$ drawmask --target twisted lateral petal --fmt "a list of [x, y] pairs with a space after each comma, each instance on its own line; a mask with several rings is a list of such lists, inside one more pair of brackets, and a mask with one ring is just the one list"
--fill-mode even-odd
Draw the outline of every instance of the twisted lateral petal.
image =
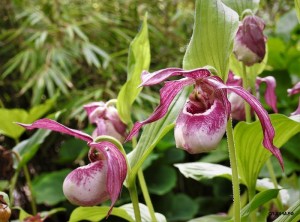
[[265, 98], [266, 103], [272, 108], [275, 113], [278, 113], [277, 104], [277, 97], [275, 93], [276, 83], [276, 82], [275, 78], [271, 76], [268, 76], [264, 78], [257, 77], [256, 79], [256, 83], [259, 85], [263, 82], [267, 83], [266, 84]]
[[63, 186], [63, 190], [64, 194], [69, 201], [73, 204], [81, 206], [93, 206], [103, 202], [109, 199], [109, 194], [108, 194], [106, 185], [107, 183], [107, 164], [106, 160], [100, 160], [89, 164], [85, 166], [79, 167], [68, 174], [64, 181]]
[[[109, 142], [103, 142], [97, 143], [93, 142], [88, 144], [90, 147], [95, 149], [101, 153], [103, 156], [104, 154], [107, 164], [107, 176], [106, 183], [107, 191], [111, 200], [111, 207], [108, 213], [108, 216], [111, 212], [113, 207], [119, 196], [124, 181], [126, 177], [127, 171], [127, 167], [125, 158], [115, 145]], [[93, 150], [91, 148], [89, 156]], [[90, 158], [92, 161], [94, 160]]]
[[193, 79], [198, 79], [207, 77], [211, 75], [210, 71], [207, 69], [202, 68], [191, 70], [186, 71], [179, 68], [168, 68], [166, 69], [160, 70], [153, 73], [149, 73], [145, 71], [142, 74], [142, 82], [141, 86], [145, 86], [154, 85], [162, 82], [168, 78], [174, 76], [182, 76], [187, 77]]
[[291, 112], [292, 117], [293, 115], [297, 115], [300, 114], [300, 98], [299, 96], [299, 101], [297, 109], [292, 113]]
[[263, 143], [264, 147], [270, 151], [278, 160], [283, 170], [283, 160], [279, 149], [274, 146], [273, 141], [275, 134], [275, 132], [267, 112], [262, 106], [256, 97], [255, 97], [247, 91], [242, 88], [243, 87], [233, 86], [228, 86], [213, 77], [209, 77], [205, 79], [205, 80], [208, 84], [215, 87], [219, 89], [228, 89], [232, 91], [240, 96], [246, 101], [247, 101], [252, 108], [256, 113], [259, 119], [262, 126], [264, 136]]
[[286, 90], [288, 91], [288, 95], [290, 96], [300, 93], [300, 82], [296, 83], [298, 84], [295, 84], [293, 88]]
[[72, 129], [65, 126], [55, 121], [50, 119], [44, 118], [45, 119], [40, 119], [30, 124], [16, 123], [19, 125], [27, 129], [27, 130], [38, 129], [46, 129], [62, 133], [70, 135], [85, 141], [89, 142], [93, 141], [92, 137], [89, 135], [85, 133], [78, 130]]
[[162, 118], [167, 112], [170, 105], [174, 98], [182, 89], [182, 88], [186, 86], [194, 83], [194, 80], [186, 78], [184, 78], [184, 79], [166, 82], [164, 86], [160, 89], [160, 103], [159, 105], [150, 116], [149, 118], [141, 122], [136, 122], [133, 127], [130, 133], [126, 139], [125, 142], [132, 139], [133, 136], [137, 134], [141, 127], [146, 124], [156, 121]]

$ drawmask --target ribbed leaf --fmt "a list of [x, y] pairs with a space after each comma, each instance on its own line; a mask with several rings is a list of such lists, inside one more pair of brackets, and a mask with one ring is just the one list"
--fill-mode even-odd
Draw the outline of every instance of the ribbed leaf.
[[286, 213], [286, 215], [283, 214], [277, 218], [274, 222], [295, 222], [300, 220], [300, 200], [299, 200], [293, 204], [290, 208], [285, 211]]
[[243, 11], [247, 9], [249, 9], [253, 11], [255, 13], [257, 11], [259, 4], [260, 0], [222, 0], [225, 4], [237, 12], [238, 12], [239, 15], [242, 15]]
[[233, 42], [238, 26], [238, 17], [237, 13], [225, 5], [219, 0], [196, 0], [196, 13], [195, 17], [194, 30], [191, 41], [188, 46], [183, 62], [184, 69], [192, 69], [209, 65], [216, 69], [218, 74], [222, 79], [227, 80], [229, 58], [232, 51]]
[[[260, 124], [258, 121], [249, 124], [244, 122], [240, 122], [234, 129], [234, 137], [235, 141], [238, 164], [239, 174], [241, 178], [245, 183], [249, 189], [255, 189], [255, 184], [259, 173], [261, 169], [271, 154], [267, 149], [262, 146], [262, 142], [263, 136]], [[300, 123], [293, 120], [292, 119], [280, 114], [274, 114], [270, 116], [272, 124], [275, 129], [275, 135], [274, 142], [275, 146], [280, 147], [286, 143], [290, 138], [300, 131]]]
[[148, 37], [147, 14], [144, 19], [142, 27], [140, 31], [131, 43], [129, 49], [128, 66], [128, 70], [127, 81], [122, 87], [119, 93], [117, 101], [117, 107], [119, 115], [123, 122], [127, 123], [127, 124], [131, 122], [131, 107], [136, 98], [140, 92], [142, 88], [138, 88], [141, 82], [141, 74], [143, 70], [148, 70], [150, 63], [150, 46]]

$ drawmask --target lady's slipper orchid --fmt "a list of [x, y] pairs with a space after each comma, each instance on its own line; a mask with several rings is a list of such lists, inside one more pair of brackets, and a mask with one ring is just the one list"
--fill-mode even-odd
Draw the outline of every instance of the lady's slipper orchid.
[[40, 119], [31, 124], [27, 124], [17, 123], [20, 125], [29, 130], [41, 128], [42, 129], [46, 129], [70, 135], [80, 139], [86, 141], [90, 148], [89, 155], [90, 164], [73, 170], [65, 179], [63, 186], [64, 194], [71, 203], [82, 206], [89, 206], [96, 205], [105, 201], [111, 198], [111, 208], [107, 215], [109, 215], [119, 195], [127, 173], [127, 167], [125, 158], [115, 145], [109, 142], [102, 142], [96, 143], [91, 136], [81, 131], [69, 128], [51, 119]]
[[[276, 86], [276, 82], [275, 78], [271, 76], [268, 76], [263, 78], [257, 77], [256, 80], [255, 85], [257, 98], [261, 97], [260, 96], [259, 89], [261, 83], [266, 83], [266, 90], [264, 96], [266, 102], [273, 110], [276, 114], [278, 112], [277, 105], [277, 97], [275, 91]], [[245, 109], [244, 102], [242, 98], [233, 93], [229, 93], [228, 98], [231, 104], [231, 114], [233, 119], [240, 120], [245, 120]], [[228, 79], [226, 83], [227, 85], [234, 86], [242, 86], [243, 84], [242, 79], [231, 72], [229, 72]]]
[[[286, 90], [288, 91], [288, 95], [291, 96], [297, 94], [299, 94], [300, 92], [300, 82], [299, 82], [295, 84], [293, 88]], [[295, 115], [300, 114], [300, 98], [299, 96], [299, 101], [297, 109], [292, 113], [291, 114], [291, 115]]]
[[220, 78], [216, 76], [212, 76], [209, 70], [202, 68], [187, 71], [177, 68], [168, 68], [152, 73], [142, 72], [142, 86], [148, 86], [157, 84], [162, 82], [168, 78], [174, 76], [184, 76], [179, 80], [167, 81], [160, 91], [160, 103], [150, 117], [144, 121], [135, 123], [135, 124], [127, 139], [129, 140], [138, 133], [139, 129], [144, 125], [155, 121], [162, 118], [166, 114], [171, 103], [176, 95], [181, 91], [183, 87], [190, 85], [195, 85], [194, 89], [176, 121], [175, 132], [175, 138], [177, 146], [186, 150], [191, 153], [198, 153], [207, 151], [215, 147], [225, 133], [227, 121], [230, 114], [230, 105], [226, 93], [227, 89], [237, 94], [247, 101], [256, 113], [261, 123], [264, 136], [263, 143], [264, 147], [273, 153], [277, 158], [283, 168], [283, 161], [279, 149], [274, 146], [273, 141], [275, 134], [274, 129], [270, 121], [268, 114], [257, 99], [247, 91], [238, 86], [232, 86], [224, 84]]
[[233, 51], [237, 59], [245, 64], [245, 65], [250, 66], [256, 63], [260, 63], [263, 59], [265, 55], [266, 50], [265, 48], [266, 38], [263, 33], [265, 25], [263, 20], [256, 16], [246, 16], [240, 25], [235, 38]]
[[97, 125], [97, 126], [92, 135], [94, 139], [98, 136], [103, 135], [107, 135], [111, 136], [115, 138], [121, 142], [123, 142], [126, 136], [126, 126], [121, 120], [119, 116], [116, 108], [109, 104], [102, 102], [94, 102], [84, 106], [85, 111], [86, 110], [90, 123], [93, 123]]

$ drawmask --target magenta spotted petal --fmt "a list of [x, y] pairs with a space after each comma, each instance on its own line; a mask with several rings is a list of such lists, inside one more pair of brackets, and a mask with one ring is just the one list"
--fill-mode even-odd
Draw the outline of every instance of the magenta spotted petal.
[[71, 203], [83, 206], [87, 206], [96, 205], [108, 199], [111, 199], [111, 207], [107, 215], [109, 215], [121, 191], [122, 186], [127, 174], [127, 166], [125, 158], [115, 145], [109, 142], [101, 142], [97, 143], [93, 141], [92, 137], [80, 131], [69, 128], [53, 120], [47, 119], [40, 119], [31, 124], [16, 123], [29, 130], [41, 128], [44, 129], [48, 129], [70, 135], [88, 142], [90, 147], [89, 158], [92, 163], [74, 170], [67, 176], [64, 182], [63, 189], [64, 193]]
[[79, 167], [68, 174], [64, 181], [63, 186], [63, 190], [64, 194], [69, 201], [74, 205], [87, 206], [94, 206], [99, 204], [109, 199], [110, 197], [106, 186], [107, 180], [107, 164], [106, 160], [99, 160], [99, 161], [91, 163], [85, 166]]
[[227, 121], [229, 114], [228, 110], [226, 106], [223, 101], [219, 99], [215, 99], [213, 104], [208, 109], [203, 112], [199, 111], [195, 108], [194, 112], [191, 112], [193, 104], [189, 100], [185, 105], [182, 111], [179, 115], [176, 121], [174, 132], [176, 144], [176, 147], [181, 148], [192, 154], [194, 154], [211, 151], [211, 150], [216, 148], [223, 136], [226, 130]]

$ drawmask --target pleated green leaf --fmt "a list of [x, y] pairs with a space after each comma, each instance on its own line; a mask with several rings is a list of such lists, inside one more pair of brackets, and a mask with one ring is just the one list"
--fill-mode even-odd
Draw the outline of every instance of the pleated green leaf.
[[129, 48], [128, 65], [127, 70], [128, 68], [127, 81], [122, 87], [119, 93], [117, 101], [117, 107], [119, 115], [123, 122], [127, 124], [131, 122], [131, 107], [136, 98], [140, 92], [142, 88], [137, 87], [141, 84], [141, 74], [143, 70], [148, 70], [150, 63], [150, 46], [148, 37], [147, 14], [144, 19], [143, 24], [140, 31], [131, 43]]
[[241, 14], [245, 11], [243, 10], [249, 9], [255, 13], [257, 10], [258, 9], [260, 0], [222, 0], [225, 4], [237, 12], [238, 12], [239, 15], [243, 15]]
[[205, 66], [212, 66], [217, 70], [217, 74], [225, 81], [227, 78], [229, 67], [229, 58], [231, 54], [233, 45], [233, 40], [236, 34], [238, 26], [238, 14], [234, 11], [225, 5], [219, 0], [196, 0], [196, 10], [194, 28], [193, 34], [184, 57], [183, 64], [184, 69], [192, 69]]
[[[244, 181], [248, 188], [254, 190], [257, 178], [260, 171], [263, 166], [268, 159], [272, 153], [262, 146], [263, 135], [259, 121], [254, 121], [256, 122], [250, 123], [241, 122], [234, 128], [234, 137], [235, 141], [238, 164], [239, 175], [243, 181]], [[293, 136], [300, 131], [300, 123], [293, 120], [292, 119], [280, 114], [272, 114], [270, 116], [272, 124], [275, 130], [275, 135], [274, 142], [275, 146], [279, 148], [283, 145]]]

